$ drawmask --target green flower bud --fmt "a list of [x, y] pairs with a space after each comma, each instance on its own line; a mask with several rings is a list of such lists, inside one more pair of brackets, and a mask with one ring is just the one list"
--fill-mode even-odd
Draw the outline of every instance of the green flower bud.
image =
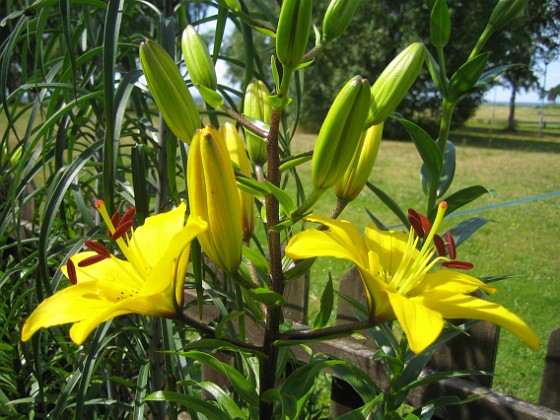
[[370, 114], [368, 117], [367, 126], [376, 125], [382, 122], [391, 114], [401, 101], [416, 79], [423, 65], [425, 52], [422, 44], [418, 42], [412, 44], [405, 49], [396, 57], [391, 62], [383, 71], [374, 84], [371, 89], [372, 100]]
[[276, 52], [278, 59], [285, 69], [294, 70], [298, 67], [305, 52], [310, 35], [312, 16], [312, 0], [284, 0], [281, 7], [276, 36]]
[[350, 24], [354, 16], [356, 10], [361, 0], [331, 0], [323, 18], [322, 29], [322, 37], [324, 41], [330, 41], [338, 37], [344, 33]]
[[223, 3], [232, 10], [236, 12], [238, 12], [241, 10], [241, 6], [238, 0], [223, 0]]
[[355, 199], [359, 194], [368, 180], [376, 160], [382, 136], [384, 122], [373, 126], [362, 132], [359, 145], [350, 164], [344, 174], [340, 182], [336, 185], [335, 190], [337, 197], [345, 202], [349, 202]]
[[217, 80], [214, 65], [206, 44], [202, 38], [192, 25], [188, 25], [183, 32], [182, 37], [182, 50], [184, 58], [191, 80], [196, 87], [200, 85], [212, 90], [216, 90], [217, 86]]
[[[233, 124], [227, 122], [220, 127], [220, 133], [224, 139], [232, 161], [238, 166], [241, 173], [247, 177], [251, 178], [251, 164], [248, 157], [240, 135], [236, 128]], [[243, 233], [243, 237], [246, 241], [251, 237], [254, 227], [254, 208], [253, 195], [238, 188], [241, 205], [241, 220]]]
[[430, 35], [432, 44], [438, 48], [443, 48], [448, 43], [450, 35], [451, 23], [449, 9], [446, 0], [437, 0], [434, 5], [431, 12], [430, 27]]
[[494, 31], [507, 24], [519, 15], [524, 9], [527, 6], [528, 0], [500, 0], [495, 7], [490, 17], [488, 24]]
[[353, 157], [361, 136], [368, 113], [371, 98], [370, 93], [370, 86], [367, 80], [357, 75], [349, 81], [338, 94], [330, 108], [319, 132], [313, 156], [312, 167], [312, 183], [316, 190], [323, 190], [334, 186], [342, 177]]
[[171, 130], [179, 139], [189, 144], [196, 130], [200, 127], [201, 121], [197, 107], [178, 69], [173, 60], [165, 50], [154, 41], [149, 40], [140, 45], [140, 59], [143, 71], [154, 100]]
[[241, 208], [238, 190], [232, 163], [225, 143], [219, 132], [210, 125], [197, 131], [190, 145], [187, 166], [187, 183], [190, 212], [193, 217], [197, 216], [208, 223], [208, 231], [198, 236], [202, 251], [219, 267], [229, 273], [236, 272], [241, 260], [242, 239], [241, 216]]
[[[243, 111], [244, 115], [256, 125], [264, 124], [268, 127], [271, 121], [272, 110], [268, 100], [269, 96], [269, 92], [264, 82], [260, 81], [252, 81], [247, 87], [244, 98]], [[244, 128], [249, 157], [254, 164], [261, 166], [267, 161], [267, 144], [265, 140], [246, 128]]]

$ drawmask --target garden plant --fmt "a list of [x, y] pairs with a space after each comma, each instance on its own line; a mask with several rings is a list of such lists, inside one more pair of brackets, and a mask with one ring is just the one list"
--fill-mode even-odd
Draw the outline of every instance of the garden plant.
[[[452, 187], [457, 152], [449, 137], [454, 108], [464, 97], [486, 88], [510, 66], [489, 67], [488, 39], [522, 13], [527, 1], [499, 0], [480, 38], [457, 70], [446, 69], [445, 50], [452, 29], [446, 0], [426, 1], [431, 10], [430, 38], [410, 41], [379, 75], [348, 75], [322, 124], [313, 151], [292, 153], [306, 70], [331, 42], [341, 42], [360, 0], [331, 0], [324, 16], [313, 14], [313, 0], [284, 0], [277, 11], [260, 1], [222, 0], [215, 2], [139, 2], [82, 0], [53, 2], [45, 0], [20, 8], [2, 21], [13, 29], [2, 45], [2, 111], [7, 122], [0, 151], [0, 207], [2, 323], [0, 415], [63, 418], [177, 418], [182, 411], [194, 418], [225, 419], [312, 418], [328, 371], [351, 384], [364, 403], [342, 418], [430, 418], [439, 406], [461, 402], [443, 397], [416, 408], [405, 403], [410, 390], [444, 378], [468, 376], [484, 372], [439, 372], [430, 376], [420, 375], [435, 350], [454, 336], [467, 333], [476, 320], [488, 320], [508, 330], [533, 349], [540, 339], [516, 314], [484, 297], [495, 292], [501, 276], [479, 279], [468, 274], [475, 262], [461, 260], [459, 245], [486, 225], [487, 219], [471, 218], [444, 232], [440, 227], [445, 217], [490, 191], [481, 185]], [[366, 298], [364, 304], [340, 294], [337, 298], [353, 305], [358, 321], [333, 325], [337, 297], [332, 278], [310, 278], [323, 289], [317, 313], [307, 327], [285, 317], [287, 285], [305, 281], [308, 270], [324, 256], [351, 261], [358, 269]], [[420, 187], [426, 200], [407, 210], [369, 180], [388, 118], [404, 126], [422, 161]], [[442, 105], [437, 139], [395, 111], [421, 71], [428, 71]], [[390, 385], [385, 388], [347, 360], [313, 351], [313, 343], [351, 336], [373, 338], [376, 358], [384, 368]], [[369, 226], [357, 226], [344, 220], [344, 211], [360, 193], [389, 207], [403, 225], [389, 230], [373, 213]], [[229, 30], [242, 31], [247, 59], [243, 63], [221, 55], [221, 44]], [[219, 83], [215, 68], [219, 58], [244, 69], [245, 78], [229, 86]], [[273, 40], [268, 63], [263, 63], [252, 48], [252, 30], [264, 33]], [[330, 214], [318, 214], [313, 207], [334, 188], [336, 198]], [[28, 78], [17, 88], [8, 90], [11, 66], [18, 66]], [[228, 380], [212, 382], [205, 377], [205, 372], [216, 371]], [[300, 176], [303, 165], [311, 166], [310, 180]], [[307, 360], [295, 357], [294, 348], [308, 352]]]

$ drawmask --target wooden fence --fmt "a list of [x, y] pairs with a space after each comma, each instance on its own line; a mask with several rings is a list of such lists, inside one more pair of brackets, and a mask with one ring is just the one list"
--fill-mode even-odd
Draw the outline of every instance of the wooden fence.
[[[410, 404], [416, 406], [442, 396], [456, 396], [462, 399], [474, 396], [481, 396], [466, 404], [443, 407], [436, 412], [437, 418], [458, 420], [467, 419], [518, 420], [547, 419], [560, 419], [560, 327], [550, 333], [540, 396], [539, 405], [529, 403], [491, 390], [492, 376], [478, 376], [467, 379], [446, 379], [411, 391], [408, 398]], [[428, 375], [434, 371], [461, 370], [482, 370], [493, 373], [497, 350], [499, 327], [487, 322], [480, 322], [466, 335], [459, 335], [437, 350], [428, 368], [423, 371], [422, 375]], [[321, 352], [350, 362], [368, 373], [382, 388], [389, 385], [380, 361], [374, 359], [375, 350], [371, 342], [362, 342], [348, 337], [334, 340], [309, 344], [315, 352]], [[286, 291], [287, 301], [285, 315], [295, 322], [294, 328], [306, 328], [302, 321], [307, 321], [307, 282], [304, 279], [290, 283]], [[331, 395], [332, 404], [331, 411], [334, 416], [339, 416], [364, 404], [360, 398], [350, 386], [339, 378], [333, 376]], [[364, 299], [362, 286], [357, 270], [351, 268], [341, 279], [340, 292], [357, 300]], [[340, 298], [336, 322], [342, 324], [356, 320], [349, 305]], [[211, 305], [203, 309], [203, 321], [209, 322], [218, 317], [218, 313]], [[207, 369], [203, 369], [204, 379], [224, 383], [225, 379]], [[262, 339], [261, 331], [255, 328], [247, 331], [248, 338], [259, 344]], [[310, 356], [298, 347], [293, 346], [294, 353], [303, 364]], [[187, 312], [191, 317], [198, 317], [198, 310], [194, 308]], [[187, 303], [196, 299], [193, 293], [187, 293]]]

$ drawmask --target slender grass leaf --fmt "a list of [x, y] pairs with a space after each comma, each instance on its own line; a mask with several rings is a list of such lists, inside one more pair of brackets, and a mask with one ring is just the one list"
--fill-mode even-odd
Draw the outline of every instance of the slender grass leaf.
[[143, 400], [146, 394], [148, 386], [149, 373], [150, 363], [146, 362], [141, 365], [138, 373], [138, 377], [136, 383], [134, 405], [134, 410], [132, 418], [135, 420], [140, 420], [144, 419], [144, 407]]
[[186, 395], [177, 392], [167, 391], [158, 391], [148, 395], [144, 399], [144, 401], [164, 401], [177, 403], [190, 408], [199, 413], [204, 415], [210, 419], [229, 419], [231, 418], [228, 413], [222, 410], [211, 403], [194, 396]]
[[366, 185], [370, 190], [378, 196], [378, 197], [399, 219], [404, 226], [409, 226], [409, 224], [407, 216], [397, 203], [393, 199], [380, 189], [368, 181]]

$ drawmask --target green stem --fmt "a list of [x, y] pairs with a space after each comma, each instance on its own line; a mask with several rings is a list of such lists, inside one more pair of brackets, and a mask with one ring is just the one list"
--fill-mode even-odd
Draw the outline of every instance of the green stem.
[[492, 26], [488, 25], [487, 25], [478, 40], [475, 46], [471, 52], [468, 59], [470, 59], [474, 57], [479, 54], [486, 43], [495, 30]]
[[337, 203], [336, 205], [329, 216], [329, 218], [333, 219], [337, 219], [342, 212], [347, 206], [349, 202], [339, 197], [338, 199], [337, 197]]
[[[444, 98], [443, 101], [443, 110], [440, 125], [439, 136], [437, 142], [438, 147], [441, 153], [442, 159], [443, 159], [446, 148], [446, 144], [449, 136], [453, 112], [455, 107], [455, 103], [451, 102]], [[436, 177], [432, 177], [429, 188], [428, 201], [427, 214], [430, 214], [435, 206], [437, 198], [437, 191], [439, 186], [441, 173]]]
[[311, 194], [307, 198], [303, 204], [290, 215], [290, 217], [294, 218], [303, 216], [317, 201], [324, 193], [327, 189], [320, 189], [314, 188]]
[[315, 330], [289, 331], [279, 335], [279, 339], [284, 340], [306, 340], [323, 338], [333, 336], [338, 336], [349, 335], [356, 331], [357, 331], [373, 327], [379, 323], [379, 321], [372, 319], [366, 319], [368, 320], [359, 321], [348, 324], [333, 326]]

